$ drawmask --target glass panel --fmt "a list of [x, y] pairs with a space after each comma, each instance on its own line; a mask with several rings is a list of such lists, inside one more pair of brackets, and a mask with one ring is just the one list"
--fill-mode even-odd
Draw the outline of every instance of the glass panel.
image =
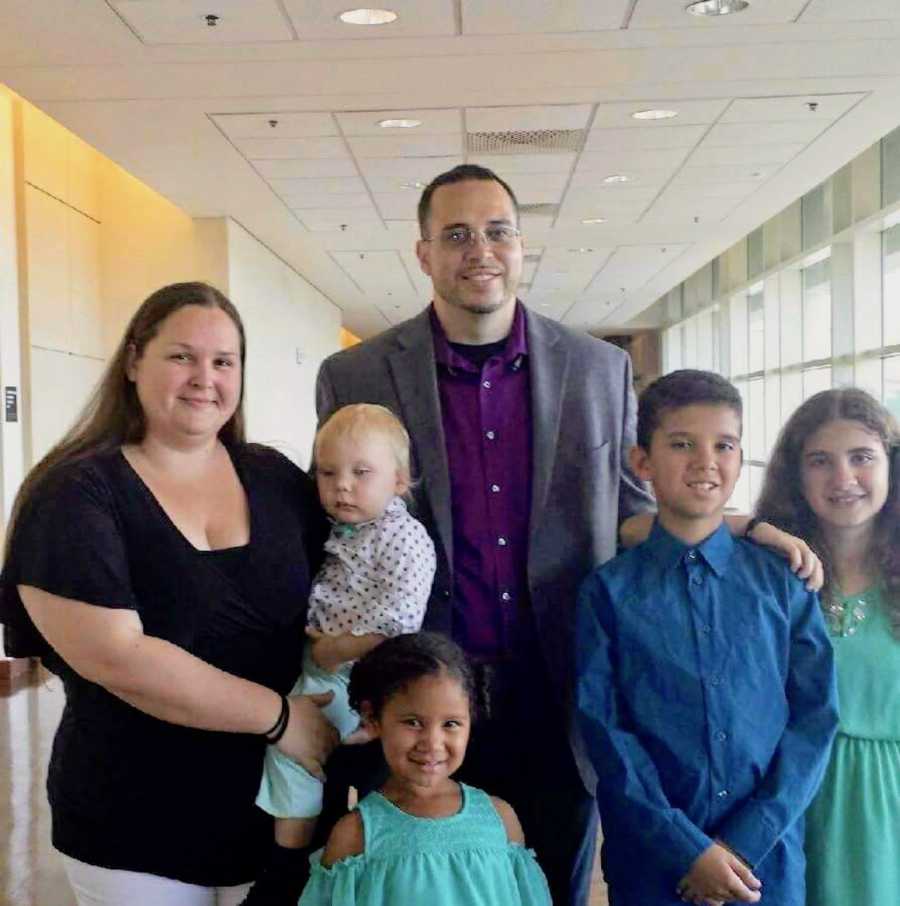
[[783, 290], [781, 296], [780, 328], [781, 340], [781, 366], [785, 367], [802, 363], [802, 309], [799, 291], [788, 292]]
[[770, 371], [780, 367], [780, 353], [779, 292], [777, 279], [766, 280], [764, 309], [765, 317], [764, 337], [765, 341], [765, 368]]
[[727, 507], [728, 510], [741, 513], [750, 513], [750, 483], [749, 474], [750, 466], [746, 464], [742, 468], [740, 476], [731, 497], [728, 502]]
[[763, 370], [765, 365], [765, 320], [763, 292], [759, 291], [748, 296], [747, 302], [748, 306], [748, 371], [751, 373]]
[[731, 375], [737, 375], [747, 374], [748, 369], [747, 301], [746, 296], [741, 295], [732, 299], [730, 317], [730, 337]]
[[765, 375], [765, 414], [766, 432], [764, 458], [767, 462], [776, 441], [781, 424], [780, 413], [780, 387], [782, 376], [777, 373]]
[[747, 241], [748, 271], [748, 276], [751, 280], [764, 270], [764, 253], [763, 230], [761, 227], [748, 236]]
[[830, 357], [832, 349], [831, 338], [831, 302], [830, 259], [825, 260], [803, 270], [803, 361], [822, 359]]
[[896, 129], [882, 139], [882, 205], [886, 206], [900, 199], [900, 129]]
[[882, 360], [878, 358], [869, 358], [855, 361], [854, 370], [854, 385], [869, 392], [877, 399], [882, 400]]
[[696, 363], [698, 359], [698, 347], [697, 324], [696, 319], [691, 319], [683, 323], [682, 327], [683, 331], [683, 357], [684, 367], [693, 368], [697, 367]]
[[883, 233], [883, 259], [884, 263], [883, 306], [884, 345], [888, 346], [900, 344], [900, 223]]
[[745, 440], [744, 449], [748, 451], [750, 460], [765, 460], [766, 444], [765, 401], [765, 385], [762, 377], [749, 382], [749, 411], [745, 411], [744, 423], [745, 427]]
[[665, 358], [664, 367], [666, 372], [677, 370], [682, 368], [682, 332], [681, 324], [667, 329], [664, 334], [664, 352]]
[[714, 360], [715, 346], [713, 333], [712, 312], [708, 311], [699, 315], [696, 320], [697, 330], [697, 354], [696, 363], [693, 367], [705, 370], [714, 370]]
[[748, 512], [752, 510], [755, 506], [763, 485], [765, 473], [765, 468], [761, 466], [749, 465], [749, 490], [750, 504]]
[[811, 369], [803, 372], [803, 391], [804, 399], [807, 399], [813, 395], [823, 390], [830, 389], [832, 385], [832, 371], [831, 367], [823, 367], [825, 368]]
[[804, 250], [809, 249], [826, 241], [831, 235], [829, 187], [824, 183], [803, 196], [801, 205], [802, 229], [802, 244]]
[[780, 408], [781, 414], [780, 423], [784, 424], [803, 401], [803, 384], [802, 375], [799, 371], [783, 372], [781, 384], [781, 403]]
[[900, 418], [900, 355], [884, 359], [884, 400], [885, 404], [897, 418]]

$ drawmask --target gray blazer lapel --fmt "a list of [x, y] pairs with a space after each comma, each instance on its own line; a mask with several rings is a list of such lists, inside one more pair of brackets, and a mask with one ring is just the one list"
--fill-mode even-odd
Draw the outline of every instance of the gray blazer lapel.
[[403, 419], [413, 442], [426, 497], [429, 503], [437, 531], [449, 563], [453, 562], [449, 472], [438, 391], [433, 342], [428, 309], [411, 321], [398, 337], [398, 348], [388, 356], [388, 363], [402, 410]]
[[534, 543], [537, 528], [540, 524], [552, 476], [560, 424], [563, 393], [568, 375], [569, 355], [567, 344], [560, 342], [554, 323], [529, 310], [527, 316], [528, 358], [531, 392], [532, 440], [533, 471], [529, 539], [530, 548]]

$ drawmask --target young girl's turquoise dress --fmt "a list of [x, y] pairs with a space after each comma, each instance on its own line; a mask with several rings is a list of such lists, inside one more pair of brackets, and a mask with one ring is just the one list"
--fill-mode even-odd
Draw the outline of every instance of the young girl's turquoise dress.
[[843, 599], [833, 632], [841, 724], [822, 788], [806, 816], [807, 906], [867, 906], [871, 904], [900, 904], [900, 642], [894, 634], [878, 588]]
[[456, 815], [436, 819], [415, 817], [405, 813], [379, 793], [370, 793], [358, 806], [364, 829], [365, 853], [340, 860], [328, 869], [316, 863], [300, 901], [300, 906], [385, 906], [389, 904], [418, 904], [437, 906], [552, 906], [547, 882], [530, 849], [508, 842], [506, 830], [488, 795], [478, 789], [461, 784], [462, 807]]

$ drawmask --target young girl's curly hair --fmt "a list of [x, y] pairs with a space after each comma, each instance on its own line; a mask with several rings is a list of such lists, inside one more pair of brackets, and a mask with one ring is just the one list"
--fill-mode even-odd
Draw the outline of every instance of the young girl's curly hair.
[[831, 420], [854, 421], [881, 440], [889, 460], [889, 488], [886, 503], [876, 519], [870, 556], [884, 586], [886, 603], [895, 635], [900, 639], [900, 430], [893, 415], [868, 393], [856, 388], [825, 390], [811, 397], [796, 410], [782, 429], [771, 456], [755, 515], [785, 531], [804, 539], [821, 559], [825, 573], [825, 583], [821, 595], [823, 606], [828, 606], [838, 594], [834, 572], [833, 556], [820, 529], [818, 520], [804, 497], [801, 469], [804, 446], [809, 437]]
[[351, 670], [348, 695], [351, 706], [359, 712], [365, 703], [371, 715], [377, 719], [390, 698], [424, 676], [449, 675], [459, 682], [469, 701], [470, 709], [475, 710], [476, 694], [473, 670], [461, 648], [446, 636], [433, 632], [420, 632], [387, 639], [358, 660]]

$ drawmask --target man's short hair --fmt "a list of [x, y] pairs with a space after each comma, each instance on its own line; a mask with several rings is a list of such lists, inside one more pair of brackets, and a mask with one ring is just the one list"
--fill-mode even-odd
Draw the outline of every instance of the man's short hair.
[[432, 196], [436, 190], [442, 186], [470, 180], [491, 181], [499, 183], [510, 197], [515, 211], [517, 222], [519, 215], [519, 205], [513, 190], [506, 182], [489, 169], [475, 164], [462, 164], [435, 177], [423, 191], [418, 204], [418, 218], [421, 234], [425, 237]]
[[659, 426], [664, 413], [691, 405], [720, 405], [729, 407], [742, 419], [742, 399], [737, 389], [728, 380], [713, 372], [689, 369], [685, 369], [672, 372], [658, 379], [646, 388], [639, 398], [637, 433], [637, 445], [649, 452], [653, 434]]

